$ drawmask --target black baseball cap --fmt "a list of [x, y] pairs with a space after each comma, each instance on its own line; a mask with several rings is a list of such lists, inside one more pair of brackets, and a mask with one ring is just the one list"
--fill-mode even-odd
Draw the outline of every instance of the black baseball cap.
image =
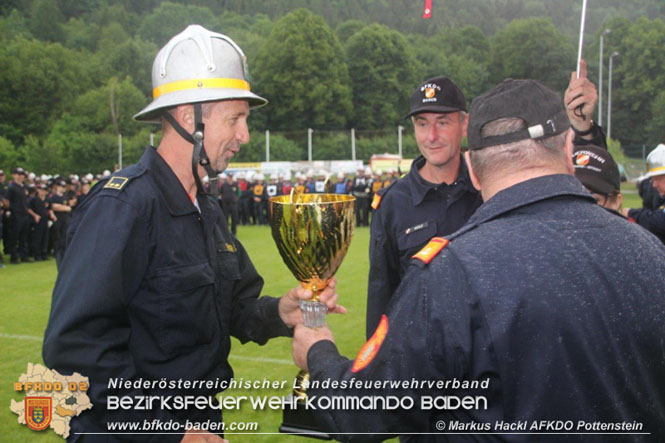
[[[549, 137], [563, 132], [569, 129], [570, 124], [559, 94], [536, 80], [524, 80], [506, 79], [496, 87], [474, 99], [471, 107], [467, 135], [469, 150], [476, 150], [526, 139], [539, 139]], [[516, 132], [500, 135], [482, 137], [481, 132], [485, 124], [503, 118], [519, 118], [526, 122], [527, 128]]]
[[421, 84], [412, 94], [410, 98], [410, 111], [405, 118], [421, 113], [429, 112], [436, 113], [447, 113], [461, 111], [466, 111], [466, 101], [462, 91], [448, 78], [443, 76], [430, 79]]
[[23, 176], [27, 175], [25, 170], [21, 167], [15, 167], [12, 172], [12, 174], [16, 174], [25, 175]]
[[591, 145], [576, 147], [573, 153], [573, 163], [575, 170], [575, 177], [588, 189], [595, 193], [606, 195], [614, 194], [620, 192], [620, 175], [618, 166], [611, 155], [606, 149]]

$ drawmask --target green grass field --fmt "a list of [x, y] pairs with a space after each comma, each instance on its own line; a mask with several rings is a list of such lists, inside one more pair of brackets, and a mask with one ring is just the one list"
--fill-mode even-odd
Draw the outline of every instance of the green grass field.
[[[48, 319], [52, 289], [56, 276], [55, 261], [10, 265], [0, 270], [0, 340], [2, 352], [0, 363], [0, 441], [19, 442], [57, 442], [63, 440], [51, 430], [36, 433], [17, 423], [17, 416], [9, 410], [11, 398], [22, 402], [23, 394], [13, 392], [13, 384], [26, 369], [28, 362], [41, 364], [41, 338]], [[340, 302], [348, 308], [348, 314], [329, 316], [329, 323], [335, 334], [337, 344], [343, 354], [352, 358], [364, 341], [365, 298], [367, 285], [369, 228], [357, 228], [347, 256], [338, 273]], [[242, 345], [234, 340], [230, 358], [237, 379], [287, 381], [289, 386], [298, 369], [292, 364], [290, 342], [287, 338], [274, 339], [263, 347], [253, 344]], [[243, 227], [239, 228], [239, 237], [245, 246], [259, 272], [266, 282], [263, 294], [280, 295], [296, 284], [295, 280], [282, 262], [267, 227]], [[238, 411], [225, 411], [225, 421], [259, 422], [258, 432], [277, 432], [281, 419], [281, 411], [265, 410], [255, 411], [247, 406]], [[288, 437], [281, 435], [247, 436], [227, 434], [229, 440], [238, 442], [255, 441], [306, 441], [300, 437]], [[633, 184], [625, 184], [624, 207], [637, 207], [641, 205]], [[224, 395], [287, 395], [289, 388], [277, 391], [246, 392], [226, 391]]]
[[[43, 363], [41, 356], [42, 336], [48, 320], [52, 289], [56, 276], [55, 260], [7, 266], [0, 270], [0, 338], [3, 354], [0, 366], [0, 441], [23, 442], [56, 442], [64, 440], [51, 430], [37, 433], [17, 423], [17, 416], [10, 409], [10, 398], [22, 402], [23, 394], [13, 392], [13, 384], [26, 369], [28, 363]], [[363, 343], [368, 264], [369, 228], [356, 228], [346, 259], [338, 271], [340, 301], [348, 310], [347, 315], [331, 315], [328, 322], [336, 335], [336, 341], [341, 351], [352, 358]], [[290, 386], [299, 369], [292, 363], [290, 339], [278, 338], [261, 347], [252, 343], [243, 345], [234, 339], [230, 359], [236, 379], [288, 381], [286, 385]], [[295, 285], [296, 281], [283, 263], [274, 244], [268, 226], [240, 226], [238, 234], [259, 272], [265, 279], [264, 294], [279, 296]], [[225, 422], [258, 422], [258, 432], [277, 432], [281, 421], [281, 412], [268, 409], [255, 411], [249, 406], [236, 411], [224, 411]], [[289, 437], [282, 435], [247, 436], [228, 434], [227, 439], [238, 442], [261, 441], [285, 441], [302, 442], [308, 440], [301, 437]], [[290, 389], [286, 388], [282, 390], [245, 392], [229, 390], [223, 394], [229, 396], [252, 395], [256, 396], [287, 395]]]

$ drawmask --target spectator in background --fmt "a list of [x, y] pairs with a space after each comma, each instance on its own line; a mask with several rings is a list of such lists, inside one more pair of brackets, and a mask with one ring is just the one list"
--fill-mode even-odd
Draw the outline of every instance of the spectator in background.
[[20, 167], [16, 167], [13, 171], [13, 181], [9, 184], [6, 197], [9, 203], [9, 208], [10, 214], [8, 220], [9, 224], [8, 237], [4, 240], [7, 242], [6, 251], [11, 255], [11, 264], [17, 264], [23, 261], [30, 261], [28, 254], [29, 220], [27, 209], [27, 192], [24, 183], [27, 175], [24, 169]]
[[309, 189], [305, 182], [305, 178], [303, 176], [301, 172], [296, 172], [295, 177], [296, 178], [295, 191], [293, 191], [297, 194], [300, 194], [309, 193]]
[[369, 210], [369, 198], [371, 189], [370, 178], [371, 170], [369, 170], [369, 174], [367, 174], [363, 167], [359, 167], [356, 176], [353, 180], [351, 187], [351, 195], [355, 197], [356, 226], [368, 226], [369, 224], [368, 214]]
[[284, 173], [282, 176], [282, 185], [280, 195], [290, 195], [291, 191], [293, 188], [293, 186], [291, 182], [291, 176], [290, 172], [288, 173]]
[[335, 184], [334, 191], [337, 194], [347, 194], [347, 188], [348, 184], [346, 181], [345, 176], [343, 172], [339, 172], [337, 175], [337, 180]]
[[46, 199], [48, 192], [48, 187], [44, 184], [37, 185], [37, 194], [31, 198], [28, 204], [28, 211], [31, 217], [31, 236], [30, 253], [36, 261], [48, 260], [48, 221], [56, 218], [52, 212], [50, 202]]
[[253, 185], [252, 192], [252, 203], [254, 218], [254, 224], [263, 225], [266, 223], [264, 212], [267, 199], [267, 195], [264, 182], [265, 182], [263, 175], [259, 173], [254, 177], [257, 182]]
[[658, 199], [655, 209], [641, 208], [643, 209], [624, 209], [622, 214], [633, 219], [639, 224], [654, 234], [665, 244], [665, 144], [659, 144], [647, 157], [648, 168], [647, 177], [658, 194]]
[[70, 216], [72, 209], [71, 203], [66, 194], [67, 183], [62, 179], [57, 179], [54, 183], [54, 191], [50, 198], [51, 208], [55, 216], [55, 221], [51, 229], [50, 235], [54, 237], [51, 243], [54, 248], [54, 254], [58, 270], [62, 260], [66, 243], [66, 234]]
[[90, 181], [87, 177], [83, 177], [80, 181], [80, 187], [78, 191], [77, 198], [77, 204], [82, 204], [85, 199], [87, 196], [90, 190], [91, 185]]

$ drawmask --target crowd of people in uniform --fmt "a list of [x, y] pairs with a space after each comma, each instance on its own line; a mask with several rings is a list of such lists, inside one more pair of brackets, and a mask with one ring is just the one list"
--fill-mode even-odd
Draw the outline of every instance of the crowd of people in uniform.
[[335, 175], [321, 169], [316, 173], [312, 170], [297, 172], [292, 176], [291, 172], [285, 173], [271, 173], [266, 181], [266, 175], [259, 172], [222, 173], [218, 184], [220, 204], [234, 234], [237, 233], [237, 225], [264, 225], [269, 223], [269, 198], [281, 195], [312, 193], [332, 193], [353, 195], [356, 199], [355, 213], [357, 226], [369, 226], [370, 218], [370, 202], [379, 190], [387, 187], [399, 179], [400, 173], [399, 169], [389, 169], [373, 172], [370, 167], [357, 169], [355, 174], [340, 172]]
[[110, 175], [110, 170], [94, 176], [90, 172], [84, 176], [73, 175], [63, 176], [37, 175], [18, 166], [11, 170], [11, 179], [7, 180], [4, 170], [0, 170], [0, 238], [3, 242], [4, 254], [0, 253], [0, 267], [4, 267], [4, 256], [8, 256], [10, 264], [18, 264], [27, 262], [47, 260], [53, 256], [59, 265], [64, 250], [65, 236], [71, 212], [84, 201], [92, 185], [102, 178]]

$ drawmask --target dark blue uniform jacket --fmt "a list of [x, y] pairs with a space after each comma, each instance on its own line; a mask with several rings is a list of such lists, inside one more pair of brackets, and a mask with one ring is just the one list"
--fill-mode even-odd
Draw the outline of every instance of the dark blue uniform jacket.
[[[400, 390], [308, 389], [309, 396], [391, 395], [416, 398], [415, 408], [375, 412], [360, 410], [321, 410], [318, 417], [336, 432], [373, 434], [338, 436], [343, 439], [384, 439], [388, 434], [433, 433], [419, 436], [420, 440], [453, 441], [659, 441], [665, 433], [665, 247], [645, 230], [602, 209], [572, 175], [551, 175], [526, 181], [499, 192], [480, 208], [463, 228], [449, 237], [450, 243], [427, 265], [415, 258], [388, 309], [388, 333], [369, 366], [352, 373], [352, 362], [341, 356], [331, 341], [319, 341], [307, 353], [311, 380], [489, 380], [489, 389], [464, 390], [423, 388]], [[486, 423], [507, 422], [553, 420], [615, 423], [640, 422], [646, 435], [443, 435], [436, 423], [440, 419], [449, 431], [452, 423]], [[451, 395], [487, 396], [488, 409], [420, 409], [418, 398]]]
[[655, 235], [665, 244], [665, 197], [660, 197], [660, 199], [654, 201], [655, 205], [654, 209], [643, 208], [639, 209], [630, 209], [628, 215], [636, 221], [640, 225]]
[[[222, 419], [219, 410], [176, 412], [155, 408], [151, 410], [108, 411], [105, 407], [107, 395], [214, 395], [215, 390], [172, 390], [157, 391], [108, 389], [109, 378], [156, 380], [228, 380], [234, 375], [227, 360], [231, 334], [244, 342], [251, 340], [263, 344], [271, 337], [290, 334], [278, 315], [278, 299], [259, 296], [263, 283], [242, 246], [229, 232], [218, 204], [209, 197], [198, 195], [199, 213], [175, 175], [154, 148], [148, 147], [139, 163], [117, 173], [109, 180], [98, 183], [74, 214], [68, 231], [66, 253], [54, 289], [52, 306], [43, 349], [44, 363], [64, 374], [78, 372], [90, 379], [89, 395], [94, 407], [71, 420], [71, 438], [76, 439], [76, 432], [106, 432], [107, 421], [179, 420]], [[180, 440], [183, 435], [152, 435], [155, 441]], [[143, 440], [141, 435], [130, 435], [129, 440]], [[120, 436], [109, 436], [109, 442]]]
[[421, 249], [432, 237], [450, 234], [461, 228], [482, 203], [482, 195], [473, 187], [465, 161], [462, 156], [458, 179], [450, 185], [429, 183], [422, 178], [418, 171], [425, 163], [425, 158], [421, 156], [414, 160], [409, 173], [387, 188], [378, 191], [381, 196], [379, 207], [373, 212], [371, 224], [370, 257], [366, 327], [367, 336], [371, 335], [377, 326], [381, 315], [385, 313], [391, 298], [408, 267], [412, 255]]

